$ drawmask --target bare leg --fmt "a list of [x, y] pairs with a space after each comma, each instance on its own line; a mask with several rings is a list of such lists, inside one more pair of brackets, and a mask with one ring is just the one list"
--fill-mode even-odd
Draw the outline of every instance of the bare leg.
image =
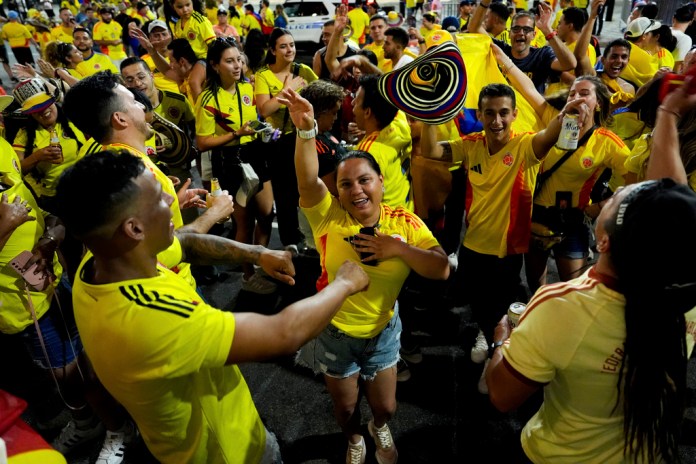
[[556, 263], [558, 268], [560, 280], [563, 281], [567, 281], [576, 278], [580, 276], [587, 262], [585, 258], [579, 259], [573, 259], [561, 257], [556, 258]]
[[364, 382], [366, 397], [371, 409], [375, 426], [380, 428], [391, 419], [396, 411], [397, 405], [395, 396], [397, 383], [397, 366], [392, 366], [390, 368], [380, 371], [373, 380]]
[[343, 379], [339, 379], [324, 375], [325, 382], [332, 399], [334, 411], [334, 415], [346, 438], [352, 443], [359, 443], [361, 439], [360, 428], [361, 418], [359, 404], [360, 397], [358, 380], [359, 374], [357, 374]]
[[274, 198], [270, 181], [266, 181], [261, 192], [254, 196], [256, 225], [254, 236], [254, 244], [267, 246], [270, 240], [272, 228], [273, 215], [273, 204]]

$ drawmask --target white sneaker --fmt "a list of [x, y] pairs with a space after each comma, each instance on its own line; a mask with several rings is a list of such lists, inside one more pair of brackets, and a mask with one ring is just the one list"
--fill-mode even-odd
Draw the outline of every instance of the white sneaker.
[[243, 277], [241, 288], [246, 291], [253, 293], [260, 294], [269, 294], [274, 293], [277, 289], [277, 285], [269, 280], [263, 277], [259, 272], [255, 272], [248, 280]]
[[134, 441], [138, 434], [137, 429], [133, 423], [127, 421], [122, 430], [117, 432], [107, 431], [103, 445], [95, 464], [119, 464], [123, 463], [126, 447]]
[[78, 446], [90, 441], [95, 440], [103, 435], [104, 431], [104, 427], [101, 422], [97, 422], [88, 426], [87, 428], [78, 428], [74, 420], [71, 420], [62, 430], [59, 435], [51, 444], [54, 449], [64, 455], [69, 453]]
[[491, 359], [487, 359], [485, 363], [484, 368], [478, 383], [478, 389], [479, 393], [486, 395], [488, 395], [489, 392], [486, 380], [486, 371], [488, 367], [490, 360]]
[[356, 444], [349, 442], [347, 451], [346, 456], [346, 464], [364, 464], [366, 457], [366, 448], [363, 436], [361, 437], [360, 442]]
[[398, 453], [389, 428], [386, 422], [381, 428], [377, 428], [372, 419], [368, 424], [368, 430], [375, 442], [376, 447], [376, 451], [375, 455], [376, 459], [379, 464], [395, 464], [398, 459]]
[[474, 363], [479, 364], [487, 360], [488, 359], [489, 349], [488, 343], [483, 332], [480, 329], [479, 331], [474, 344], [472, 347], [470, 355], [471, 359]]

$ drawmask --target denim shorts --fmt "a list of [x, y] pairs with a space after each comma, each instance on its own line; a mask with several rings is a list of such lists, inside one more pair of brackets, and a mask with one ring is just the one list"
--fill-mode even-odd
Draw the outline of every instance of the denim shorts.
[[378, 372], [396, 365], [399, 359], [400, 339], [402, 328], [397, 306], [391, 319], [382, 331], [373, 338], [354, 338], [330, 324], [324, 329], [318, 337], [302, 347], [297, 359], [298, 363], [312, 368], [315, 373], [322, 373], [328, 376], [338, 378], [346, 378], [358, 373], [365, 380], [373, 380]]
[[[83, 350], [83, 348], [74, 317], [70, 293], [62, 283], [56, 289], [56, 295], [52, 300], [50, 308], [38, 321], [48, 356], [48, 363], [42, 347], [34, 323], [28, 326], [20, 335], [35, 364], [43, 369], [52, 369], [62, 368], [72, 363]], [[61, 305], [59, 309], [56, 299], [60, 299]]]
[[568, 228], [565, 232], [565, 236], [563, 240], [552, 248], [554, 257], [558, 258], [577, 259], [586, 259], [589, 255], [589, 248], [590, 230], [588, 224], [582, 223]]

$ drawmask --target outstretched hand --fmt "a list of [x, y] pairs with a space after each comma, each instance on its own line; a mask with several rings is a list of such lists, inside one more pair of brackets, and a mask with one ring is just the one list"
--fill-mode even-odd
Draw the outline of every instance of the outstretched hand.
[[258, 264], [268, 275], [277, 280], [286, 284], [291, 285], [295, 285], [294, 275], [295, 277], [295, 269], [292, 260], [292, 256], [289, 251], [271, 250], [266, 249], [259, 256]]
[[314, 129], [314, 121], [315, 117], [312, 105], [305, 99], [291, 89], [284, 89], [278, 96], [278, 101], [287, 107], [290, 117], [296, 128], [307, 131]]
[[184, 183], [180, 190], [177, 193], [180, 209], [195, 207], [202, 208], [206, 208], [206, 202], [199, 196], [207, 194], [207, 190], [200, 188], [195, 188], [191, 189], [187, 188], [191, 185], [191, 180], [189, 177]]

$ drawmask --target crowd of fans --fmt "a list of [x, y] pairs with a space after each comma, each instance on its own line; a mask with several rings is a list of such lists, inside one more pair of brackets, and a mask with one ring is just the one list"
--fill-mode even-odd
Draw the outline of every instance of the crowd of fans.
[[[297, 352], [297, 362], [322, 375], [347, 444], [346, 462], [360, 464], [367, 458], [359, 405], [364, 394], [372, 415], [367, 425], [380, 464], [397, 462], [398, 452], [387, 421], [395, 414], [397, 381], [407, 378], [407, 362], [423, 360], [407, 335], [417, 329], [398, 303], [405, 286], [431, 300], [444, 287], [449, 305], [469, 304], [478, 333], [470, 348], [472, 362], [484, 365], [477, 389], [502, 411], [513, 410], [542, 388], [545, 402], [521, 432], [523, 457], [533, 462], [675, 462], [686, 389], [686, 362], [693, 349], [696, 323], [696, 248], [691, 239], [696, 231], [696, 103], [692, 44], [695, 3], [676, 9], [672, 27], [656, 21], [657, 5], [636, 1], [623, 36], [599, 47], [604, 1], [543, 3], [529, 11], [526, 2], [461, 1], [457, 17], [439, 18], [440, 2], [406, 1], [406, 18], [377, 4], [341, 6], [322, 29], [322, 46], [309, 65], [302, 64], [282, 6], [171, 0], [152, 10], [147, 3], [75, 4], [65, 1], [52, 28], [52, 9], [5, 12], [2, 34], [17, 62], [11, 69], [3, 46], [0, 58], [14, 84], [12, 96], [0, 96], [5, 118], [0, 149], [0, 333], [23, 342], [35, 363], [51, 374], [73, 418], [51, 445], [64, 455], [88, 440], [105, 440], [97, 463], [118, 464], [139, 432], [154, 457], [163, 463], [282, 462], [277, 440], [261, 420], [237, 364]], [[400, 76], [416, 87], [437, 89], [444, 69], [435, 60], [441, 48], [455, 43], [467, 65], [466, 37], [483, 38], [484, 53], [501, 82], [467, 83], [477, 103], [444, 122], [434, 117], [441, 108], [410, 99], [409, 86], [396, 93], [385, 91], [386, 78]], [[295, 283], [294, 256], [311, 257], [316, 265], [317, 287], [272, 315], [223, 312], [207, 304], [196, 281], [210, 282], [216, 264], [241, 264], [243, 291], [268, 295]], [[514, 302], [528, 305], [514, 326], [506, 314]], [[235, 241], [220, 236], [218, 223], [234, 222]], [[283, 250], [268, 250], [275, 219]], [[548, 282], [548, 259], [554, 258], [560, 282]], [[578, 147], [559, 147], [571, 131]], [[446, 76], [463, 86], [462, 76]]]

